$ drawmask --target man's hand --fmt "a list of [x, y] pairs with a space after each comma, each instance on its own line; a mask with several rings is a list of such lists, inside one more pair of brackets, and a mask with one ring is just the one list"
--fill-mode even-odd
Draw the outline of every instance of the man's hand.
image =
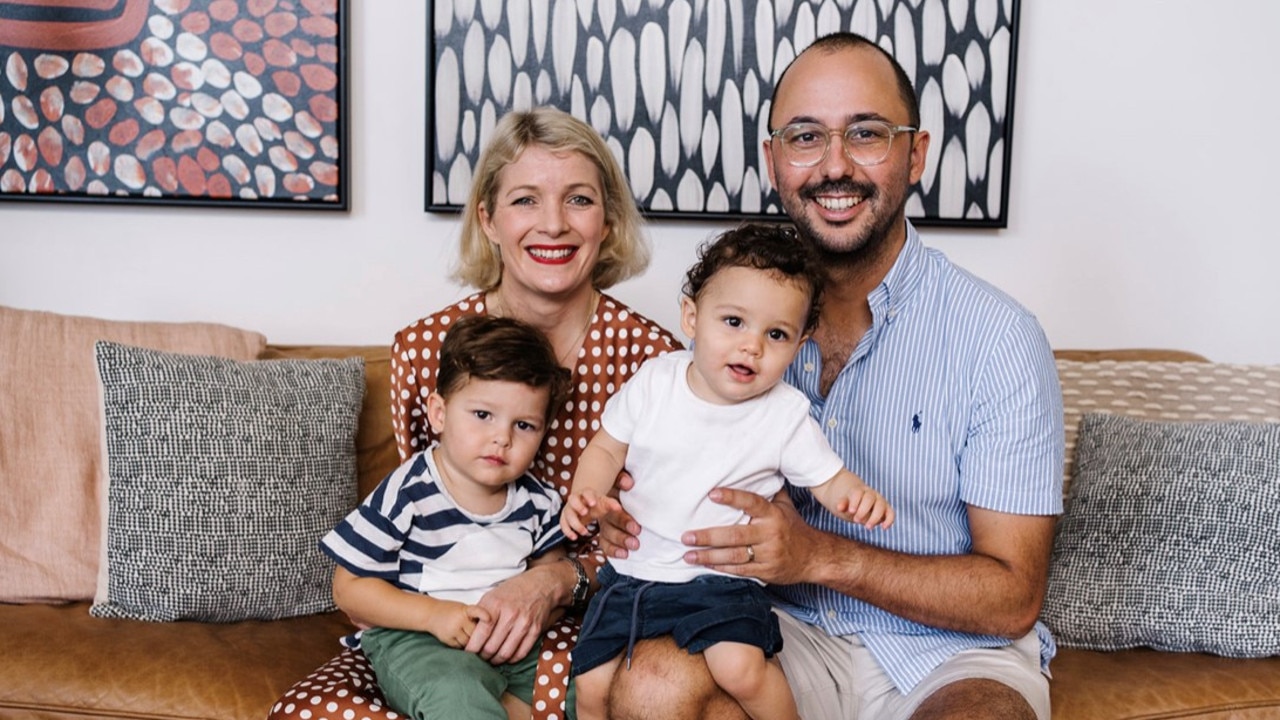
[[[620, 505], [616, 508], [598, 517], [599, 525], [596, 538], [601, 551], [607, 557], [623, 559], [627, 557], [630, 550], [639, 549], [639, 535], [642, 527]], [[616, 483], [617, 492], [627, 491], [634, 487], [634, 479], [628, 472], [621, 472]]]
[[427, 631], [441, 642], [450, 647], [461, 648], [466, 646], [479, 622], [488, 622], [490, 618], [489, 613], [481, 607], [473, 605], [465, 605], [459, 602], [439, 600], [434, 604], [433, 609], [426, 622]]
[[815, 581], [807, 564], [825, 556], [817, 547], [827, 544], [829, 536], [813, 529], [800, 517], [785, 490], [778, 493], [771, 501], [757, 494], [746, 491], [719, 488], [711, 491], [709, 497], [712, 501], [744, 511], [750, 518], [749, 523], [688, 531], [682, 535], [683, 544], [699, 548], [685, 553], [686, 562], [737, 575], [754, 577], [771, 584], [786, 584]]

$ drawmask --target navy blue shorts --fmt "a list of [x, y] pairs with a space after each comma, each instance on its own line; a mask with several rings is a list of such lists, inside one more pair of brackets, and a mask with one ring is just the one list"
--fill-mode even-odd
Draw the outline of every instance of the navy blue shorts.
[[782, 648], [782, 636], [768, 597], [759, 583], [743, 578], [708, 574], [683, 583], [648, 582], [619, 574], [607, 563], [597, 575], [602, 587], [589, 605], [578, 641], [571, 653], [573, 675], [584, 673], [625, 652], [629, 655], [635, 641], [669, 635], [692, 655], [718, 642], [736, 642], [760, 647], [769, 658]]

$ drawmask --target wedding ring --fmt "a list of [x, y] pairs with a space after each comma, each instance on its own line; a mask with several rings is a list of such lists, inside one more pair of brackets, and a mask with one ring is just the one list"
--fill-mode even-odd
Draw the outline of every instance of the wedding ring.
[[746, 548], [747, 554], [747, 563], [754, 562], [755, 558], [755, 552], [753, 546], [747, 544]]

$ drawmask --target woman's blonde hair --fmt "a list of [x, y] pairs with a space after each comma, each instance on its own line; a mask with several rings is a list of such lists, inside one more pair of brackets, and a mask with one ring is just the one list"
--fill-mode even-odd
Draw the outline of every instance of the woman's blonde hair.
[[644, 271], [649, 263], [650, 250], [642, 234], [642, 220], [622, 169], [599, 134], [587, 124], [567, 113], [553, 107], [539, 107], [526, 111], [509, 112], [495, 126], [492, 137], [480, 155], [463, 215], [458, 263], [451, 275], [459, 281], [485, 291], [497, 286], [501, 279], [502, 259], [497, 248], [483, 232], [479, 207], [484, 206], [492, 217], [502, 170], [515, 161], [527, 147], [536, 145], [552, 152], [578, 152], [592, 162], [598, 170], [604, 193], [605, 222], [610, 231], [602, 244], [591, 281], [595, 288], [604, 289]]

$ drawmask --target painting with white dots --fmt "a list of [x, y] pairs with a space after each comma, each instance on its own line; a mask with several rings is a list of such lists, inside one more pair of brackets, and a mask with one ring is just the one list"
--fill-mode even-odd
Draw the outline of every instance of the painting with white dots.
[[347, 157], [347, 0], [0, 0], [0, 200], [57, 201], [338, 210], [349, 208]]
[[919, 225], [1006, 227], [1019, 0], [434, 0], [428, 13], [428, 126], [425, 191], [427, 211], [458, 211], [465, 202], [477, 157], [498, 119], [509, 110], [552, 104], [584, 120], [600, 132], [623, 167], [641, 209], [651, 217], [730, 219], [777, 217], [782, 211], [761, 157], [774, 83], [787, 64], [816, 38], [834, 31], [853, 31], [872, 39], [896, 57], [912, 80], [920, 102], [921, 125], [932, 135], [923, 176], [908, 196], [907, 215]]

